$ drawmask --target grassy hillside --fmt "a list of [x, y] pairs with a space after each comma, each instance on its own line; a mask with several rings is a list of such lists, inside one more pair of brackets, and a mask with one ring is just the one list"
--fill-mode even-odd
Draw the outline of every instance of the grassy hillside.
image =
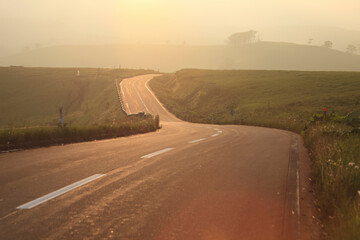
[[[312, 182], [316, 191], [316, 207], [319, 211], [318, 216], [324, 223], [324, 238], [341, 240], [348, 239], [360, 239], [360, 211], [358, 191], [360, 190], [360, 84], [360, 73], [342, 72], [301, 72], [279, 71], [228, 71], [194, 70], [188, 69], [165, 75], [156, 78], [150, 82], [150, 86], [159, 98], [169, 110], [182, 119], [195, 122], [229, 124], [242, 124], [273, 127], [292, 130], [303, 134], [305, 142], [309, 150], [312, 161]], [[323, 121], [322, 110], [325, 105], [329, 111], [327, 120]], [[230, 113], [233, 108], [234, 116]]]
[[56, 126], [59, 121], [59, 112], [58, 107], [62, 105], [64, 113], [64, 121], [70, 125], [103, 124], [111, 123], [124, 117], [120, 110], [115, 86], [115, 80], [123, 78], [153, 72], [148, 70], [106, 69], [79, 69], [81, 76], [77, 76], [77, 69], [73, 68], [17, 68], [1, 67], [0, 72], [0, 127], [18, 127], [41, 126]]
[[139, 44], [127, 45], [108, 45], [86, 46], [58, 46], [38, 49], [11, 56], [0, 58], [0, 65], [22, 65], [30, 67], [111, 67], [121, 65], [125, 67], [159, 69], [166, 72], [172, 72], [184, 68], [229, 69], [256, 69], [279, 70], [318, 70], [341, 71], [360, 71], [360, 56], [349, 54], [335, 50], [329, 49], [323, 47], [276, 42], [259, 42], [250, 44], [241, 45], [235, 48], [226, 45], [208, 46], [174, 45], [143, 45]]
[[[174, 74], [163, 75], [150, 82], [150, 85], [167, 108], [181, 118], [185, 120], [197, 122], [230, 123], [242, 123], [284, 128], [299, 132], [311, 116], [317, 112], [321, 112], [325, 105], [329, 111], [337, 111], [344, 114], [360, 109], [360, 73], [342, 72], [307, 72], [285, 71], [244, 71], [192, 70], [180, 70]], [[235, 112], [234, 117], [230, 114], [233, 108]]]

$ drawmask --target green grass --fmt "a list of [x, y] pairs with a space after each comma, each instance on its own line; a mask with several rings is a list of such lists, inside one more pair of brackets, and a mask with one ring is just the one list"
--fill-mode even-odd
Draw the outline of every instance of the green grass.
[[[120, 107], [115, 82], [125, 78], [143, 74], [154, 73], [150, 70], [110, 69], [79, 69], [81, 76], [77, 76], [78, 69], [70, 68], [38, 68], [0, 67], [0, 151], [13, 149], [45, 146], [98, 139], [126, 136], [133, 134], [154, 131], [159, 128], [159, 118], [150, 116], [145, 119], [140, 119], [136, 117], [126, 117]], [[66, 127], [59, 129], [59, 106], [63, 106], [64, 120]]]
[[58, 107], [62, 105], [64, 112], [64, 121], [69, 125], [76, 125], [80, 126], [92, 124], [110, 124], [116, 121], [123, 119], [124, 115], [119, 110], [119, 105], [114, 80], [149, 73], [154, 71], [146, 70], [114, 69], [80, 69], [80, 76], [76, 77], [78, 68], [18, 68], [0, 67], [0, 128], [17, 127], [44, 126], [56, 126], [59, 121], [59, 112]]
[[315, 204], [319, 211], [319, 214], [325, 226], [328, 234], [326, 238], [335, 239], [348, 240], [360, 238], [360, 210], [359, 206], [360, 202], [356, 192], [360, 189], [360, 173], [359, 169], [360, 163], [360, 136], [355, 134], [342, 134], [349, 130], [350, 126], [331, 122], [324, 123], [318, 122], [311, 125], [304, 136], [305, 141], [310, 152], [313, 162], [312, 169], [317, 199]]
[[[324, 229], [327, 235], [325, 239], [360, 239], [360, 210], [357, 192], [360, 188], [360, 136], [356, 131], [360, 121], [359, 116], [351, 117], [345, 117], [349, 112], [360, 112], [360, 72], [310, 72], [288, 71], [251, 71], [239, 70], [233, 71], [199, 70], [187, 69], [158, 77], [150, 82], [151, 87], [167, 108], [181, 119], [194, 122], [224, 124], [239, 124], [272, 127], [295, 131], [303, 134], [305, 142], [309, 150], [312, 162], [312, 177], [314, 188], [316, 192], [316, 207], [319, 211], [319, 216], [324, 224]], [[321, 111], [325, 105], [330, 116], [326, 122], [322, 121]], [[234, 116], [230, 115], [232, 108], [235, 112]]]
[[[163, 75], [150, 82], [150, 85], [167, 108], [181, 118], [192, 122], [231, 123], [242, 123], [256, 125], [285, 128], [299, 132], [309, 118], [316, 112], [320, 112], [325, 105], [329, 111], [335, 111], [346, 113], [360, 108], [360, 73], [340, 72], [302, 72], [280, 71], [240, 71], [194, 70], [182, 70], [173, 74]], [[231, 117], [231, 109], [235, 109], [235, 116]]]

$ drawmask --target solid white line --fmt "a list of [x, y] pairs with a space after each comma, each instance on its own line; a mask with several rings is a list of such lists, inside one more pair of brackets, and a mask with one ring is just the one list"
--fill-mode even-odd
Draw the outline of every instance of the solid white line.
[[178, 119], [175, 115], [168, 111], [158, 99], [156, 96], [151, 90], [148, 85], [149, 81], [153, 79], [152, 77], [151, 79], [147, 80], [145, 84], [145, 86], [146, 88], [153, 97], [165, 112], [171, 116], [176, 119]]
[[[297, 203], [297, 213], [299, 217], [300, 215], [300, 188], [299, 183], [300, 185], [299, 180], [299, 171], [297, 168], [297, 187], [296, 194], [297, 200], [296, 205]], [[298, 220], [299, 222], [299, 219]]]
[[[300, 216], [300, 187], [299, 170], [299, 157], [297, 160], [296, 166], [297, 164], [296, 181], [296, 186], [297, 184], [296, 189], [297, 187], [296, 192], [296, 201], [297, 199], [296, 203], [297, 211], [298, 216]], [[298, 151], [298, 142], [296, 138], [295, 147], [298, 154], [299, 154]], [[298, 218], [298, 227], [300, 223], [299, 224], [300, 218]]]
[[143, 158], [150, 158], [163, 153], [173, 150], [175, 148], [168, 148], [161, 150], [147, 155], [140, 157]]
[[194, 140], [187, 143], [195, 143], [205, 140], [205, 138], [201, 138], [201, 139]]
[[[299, 168], [298, 161], [297, 159], [296, 166], [297, 166], [296, 173], [296, 211], [298, 216], [300, 216], [300, 187], [299, 172]], [[298, 155], [298, 142], [296, 138], [295, 139], [294, 145], [293, 143], [291, 147], [297, 152]], [[299, 219], [298, 217], [298, 221], [299, 223]]]
[[210, 136], [215, 137], [219, 135], [220, 134], [214, 134]]
[[148, 86], [148, 83], [152, 78], [148, 80], [147, 80], [145, 84], [146, 89], [152, 94], [154, 98], [162, 108], [166, 111], [167, 111], [167, 110], [157, 98], [153, 92], [152, 92]]
[[48, 194], [29, 202], [17, 207], [16, 209], [30, 209], [39, 205], [47, 201], [57, 197], [63, 194], [81, 186], [86, 184], [99, 178], [104, 176], [106, 174], [96, 174], [94, 175], [79, 181]]

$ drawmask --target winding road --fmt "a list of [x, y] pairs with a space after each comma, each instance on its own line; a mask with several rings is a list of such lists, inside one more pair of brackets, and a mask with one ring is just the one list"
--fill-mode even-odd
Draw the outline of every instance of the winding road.
[[129, 114], [143, 111], [160, 116], [162, 128], [156, 132], [121, 138], [65, 145], [0, 154], [0, 239], [186, 239], [215, 240], [262, 239], [300, 239], [300, 222], [298, 159], [298, 139], [294, 134], [281, 130], [243, 126], [222, 126], [187, 123], [178, 119], [164, 108], [147, 85], [154, 75], [146, 75], [122, 80], [120, 84], [124, 107]]

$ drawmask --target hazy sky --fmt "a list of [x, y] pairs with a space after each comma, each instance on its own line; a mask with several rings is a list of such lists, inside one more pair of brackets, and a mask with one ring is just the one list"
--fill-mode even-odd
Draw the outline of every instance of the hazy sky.
[[0, 47], [18, 47], [38, 43], [42, 45], [69, 44], [82, 44], [128, 42], [151, 43], [163, 43], [167, 41], [174, 43], [186, 41], [192, 44], [209, 44], [220, 43], [225, 40], [228, 35], [234, 32], [265, 27], [296, 25], [309, 25], [332, 26], [356, 30], [360, 30], [360, 0], [206, 0], [67, 0], [0, 0]]

